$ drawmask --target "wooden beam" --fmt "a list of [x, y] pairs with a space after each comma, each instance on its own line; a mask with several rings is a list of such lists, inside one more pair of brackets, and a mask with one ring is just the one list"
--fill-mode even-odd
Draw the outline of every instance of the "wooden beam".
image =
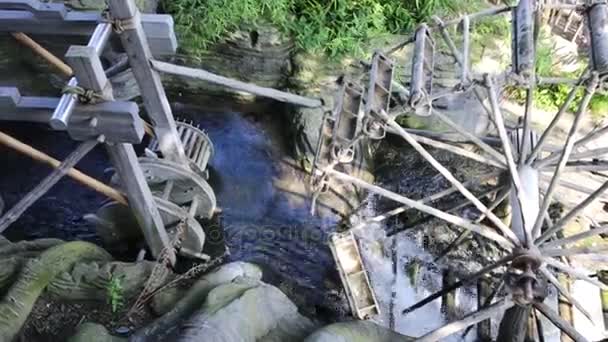
[[[139, 163], [132, 145], [128, 144], [108, 144], [106, 148], [129, 199], [130, 206], [142, 230], [147, 243], [154, 257], [159, 258], [163, 253], [167, 253], [171, 262], [175, 262], [175, 255], [158, 208]], [[104, 94], [107, 100], [112, 101], [113, 97], [111, 87], [103, 69], [98, 52], [95, 46], [72, 46], [68, 51], [66, 58], [73, 69], [78, 82], [87, 88]]]
[[[107, 141], [138, 144], [142, 141], [144, 130], [143, 121], [139, 115], [139, 108], [135, 102], [111, 101], [92, 105], [77, 105], [69, 120], [68, 133], [74, 140], [89, 140], [103, 134]], [[22, 97], [16, 87], [0, 87], [0, 121], [12, 121], [33, 122], [47, 124], [59, 102], [59, 98], [47, 97]], [[94, 121], [96, 125], [91, 125]]]
[[124, 48], [127, 53], [132, 70], [142, 94], [144, 106], [154, 128], [160, 149], [166, 159], [174, 161], [184, 165], [188, 165], [188, 161], [176, 130], [176, 126], [171, 109], [161, 82], [160, 76], [150, 65], [153, 56], [139, 17], [139, 12], [133, 0], [108, 0], [112, 20], [130, 21], [130, 26], [119, 34]]
[[[5, 1], [0, 1], [0, 32], [19, 32], [42, 35], [90, 36], [98, 24], [105, 21], [100, 11], [68, 11], [63, 4], [52, 4], [35, 1], [43, 6], [36, 12], [30, 12], [31, 6], [23, 5], [24, 1], [14, 2], [10, 5]], [[142, 14], [141, 17], [143, 29], [146, 34], [148, 44], [153, 55], [157, 57], [175, 54], [177, 47], [177, 41], [174, 29], [174, 21], [170, 15], [154, 14]]]
[[258, 96], [270, 98], [279, 101], [312, 108], [321, 107], [324, 103], [319, 99], [309, 98], [281, 91], [271, 88], [267, 88], [225, 77], [200, 69], [191, 68], [153, 60], [151, 63], [154, 69], [160, 72], [166, 73], [183, 77], [206, 81], [215, 84], [233, 89], [250, 93]]

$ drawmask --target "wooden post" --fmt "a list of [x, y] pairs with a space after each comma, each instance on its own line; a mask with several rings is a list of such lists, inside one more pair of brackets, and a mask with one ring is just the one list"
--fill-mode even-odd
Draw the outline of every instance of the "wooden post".
[[[173, 264], [175, 256], [161, 217], [145, 178], [132, 145], [120, 143], [106, 145], [111, 160], [114, 165], [129, 199], [129, 203], [142, 230], [143, 234], [154, 257], [159, 257], [164, 250]], [[66, 59], [72, 68], [80, 85], [103, 95], [107, 100], [113, 100], [111, 85], [104, 72], [97, 50], [90, 46], [71, 46], [66, 55]]]
[[[456, 317], [456, 291], [451, 291], [443, 294], [441, 302], [441, 309], [445, 316], [448, 321], [453, 321]], [[457, 279], [453, 271], [449, 270], [445, 270], [443, 273], [442, 282], [442, 287], [447, 288], [457, 282]]]
[[[604, 326], [608, 328], [608, 291], [606, 290], [601, 290], [602, 311], [603, 311]], [[604, 284], [608, 284], [608, 271], [599, 271], [598, 273], [598, 277]]]
[[122, 30], [119, 34], [124, 48], [127, 53], [132, 70], [140, 88], [145, 108], [152, 122], [158, 140], [160, 149], [166, 159], [180, 163], [187, 167], [188, 163], [182, 144], [179, 140], [173, 115], [158, 73], [151, 68], [150, 62], [153, 57], [144, 32], [140, 18], [140, 13], [133, 0], [108, 0], [109, 8], [113, 20], [120, 22]]
[[[569, 303], [568, 299], [560, 293], [558, 299], [558, 305], [559, 315], [566, 321], [572, 324], [573, 320], [573, 312], [571, 303]], [[570, 292], [570, 281], [567, 275], [559, 274], [558, 279], [560, 284], [566, 291]], [[561, 342], [573, 342], [572, 338], [562, 331], [560, 335]]]
[[[486, 279], [482, 277], [478, 280], [477, 285], [477, 309], [482, 310], [486, 303], [486, 299], [490, 296], [492, 291], [490, 286], [490, 282]], [[491, 326], [491, 320], [487, 319], [478, 323], [477, 328], [477, 340], [483, 342], [492, 341]]]

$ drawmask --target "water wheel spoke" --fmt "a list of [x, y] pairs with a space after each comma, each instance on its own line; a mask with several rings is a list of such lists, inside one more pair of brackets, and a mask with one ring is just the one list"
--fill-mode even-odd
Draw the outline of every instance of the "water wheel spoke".
[[509, 255], [490, 265], [483, 268], [477, 272], [467, 277], [452, 284], [433, 294], [428, 296], [422, 300], [411, 306], [403, 310], [402, 314], [407, 314], [431, 302], [436, 299], [441, 297], [446, 294], [474, 281], [511, 261], [514, 257], [513, 255]]
[[473, 133], [469, 132], [451, 120], [448, 116], [444, 114], [439, 110], [433, 109], [433, 113], [442, 121], [455, 131], [475, 144], [484, 151], [494, 158], [499, 163], [501, 168], [506, 168], [506, 162], [504, 156], [499, 152], [489, 145], [483, 141]]
[[[484, 301], [483, 306], [479, 307], [478, 306], [478, 310], [481, 310], [486, 308], [490, 306], [495, 297], [498, 295], [505, 285], [505, 284], [504, 280], [501, 280]], [[462, 336], [463, 340], [465, 338], [473, 327], [473, 325], [471, 325], [463, 332]]]
[[544, 218], [544, 214], [548, 209], [551, 203], [553, 195], [556, 189], [563, 170], [573, 150], [573, 146], [576, 140], [579, 126], [585, 114], [590, 101], [596, 90], [599, 80], [598, 76], [595, 72], [586, 90], [584, 97], [581, 102], [567, 137], [566, 140], [565, 146], [561, 154], [559, 162], [554, 174], [550, 182], [542, 202], [539, 213], [534, 225], [533, 231], [540, 231]]
[[476, 197], [459, 181], [455, 178], [453, 174], [440, 163], [405, 130], [385, 113], [381, 113], [382, 118], [405, 140], [426, 160], [449, 181], [452, 185], [456, 187], [461, 194], [466, 198], [481, 212], [487, 215], [488, 218], [502, 233], [506, 237], [515, 245], [519, 245], [519, 241], [511, 229], [508, 227]]
[[598, 139], [604, 135], [608, 133], [608, 124], [607, 126], [594, 130], [579, 140], [575, 143], [575, 147], [583, 146]]
[[457, 332], [467, 328], [467, 327], [478, 323], [487, 319], [489, 319], [505, 311], [514, 305], [513, 301], [509, 298], [505, 298], [483, 309], [472, 313], [457, 321], [452, 322], [423, 336], [416, 340], [419, 342], [431, 342], [438, 341]]
[[[354, 227], [353, 229], [359, 229], [371, 223], [378, 223], [388, 219], [389, 218], [400, 214], [404, 212], [410, 208], [407, 206], [401, 206], [391, 210], [387, 212], [368, 219]], [[418, 201], [423, 204], [430, 203], [450, 195], [458, 191], [455, 187], [450, 187], [450, 188], [428, 196]], [[466, 186], [468, 186], [474, 183], [474, 181], [470, 181], [463, 184]]]
[[575, 341], [580, 342], [587, 342], [588, 340], [583, 336], [579, 333], [576, 330], [570, 323], [565, 320], [556, 312], [547, 305], [541, 302], [535, 302], [533, 307], [544, 315], [549, 321], [566, 334]]
[[[494, 119], [494, 123], [497, 130], [503, 146], [503, 151], [505, 155], [507, 162], [509, 173], [516, 195], [520, 208], [524, 208], [524, 204], [522, 186], [514, 156], [512, 147], [507, 133], [504, 119], [499, 104], [497, 96], [497, 91], [491, 76], [486, 75], [485, 80], [487, 84], [488, 92], [492, 108], [492, 114]], [[531, 232], [527, 229], [524, 229], [526, 236], [526, 245], [532, 244]], [[522, 209], [521, 214], [521, 219], [524, 227], [527, 227], [525, 218]]]
[[418, 142], [435, 148], [444, 150], [458, 155], [475, 161], [495, 167], [503, 169], [506, 167], [503, 163], [497, 161], [493, 158], [489, 158], [484, 156], [454, 145], [442, 142], [421, 136], [411, 134], [414, 139]]
[[[581, 152], [571, 153], [568, 159], [568, 163], [575, 162], [583, 161], [590, 158], [599, 157], [603, 156], [608, 154], [608, 148], [599, 148], [595, 149], [591, 149], [586, 151]], [[535, 167], [540, 169], [553, 168], [558, 167], [554, 163], [558, 161], [560, 157], [560, 153], [555, 153], [551, 155], [534, 163]]]
[[[541, 244], [549, 239], [550, 237], [559, 232], [574, 218], [578, 216], [579, 213], [583, 211], [591, 204], [603, 194], [608, 188], [608, 180], [599, 188], [593, 193], [571, 210], [537, 239], [536, 244]], [[556, 242], [552, 242], [551, 245]]]
[[495, 242], [503, 248], [509, 251], [513, 248], [513, 244], [502, 236], [496, 233], [492, 228], [482, 225], [474, 223], [461, 217], [450, 214], [427, 205], [423, 204], [404, 196], [387, 190], [381, 187], [374, 185], [352, 176], [332, 169], [327, 169], [327, 174], [341, 180], [348, 182], [384, 197], [398, 202], [427, 214], [434, 216], [447, 222], [472, 231], [490, 240]]
[[[532, 109], [533, 105], [533, 101], [535, 84], [531, 81], [526, 92], [526, 98], [524, 115], [523, 126], [523, 139], [522, 143], [521, 154], [519, 157], [519, 166], [523, 166], [526, 161], [528, 156], [526, 154], [530, 144], [531, 144], [530, 129]], [[535, 59], [535, 55], [533, 53], [533, 60]]]
[[542, 254], [547, 257], [556, 257], [561, 256], [568, 257], [577, 255], [594, 254], [600, 254], [608, 252], [608, 245], [604, 244], [605, 245], [593, 246], [585, 246], [569, 248], [565, 248], [541, 249]]
[[[595, 159], [591, 161], [584, 160], [580, 161], [569, 161], [566, 165], [564, 169], [565, 172], [585, 172], [583, 171], [597, 172], [608, 171], [608, 160], [597, 160]], [[555, 165], [549, 165], [549, 166], [542, 168], [541, 172], [555, 172]]]
[[576, 307], [579, 311], [585, 315], [585, 317], [589, 319], [589, 321], [593, 322], [592, 316], [590, 314], [582, 305], [579, 301], [576, 300], [570, 293], [550, 271], [545, 267], [540, 267], [540, 271], [547, 280], [554, 286], [555, 286], [559, 293], [568, 300], [568, 302]]
[[577, 92], [580, 87], [588, 77], [586, 69], [579, 78], [579, 79], [576, 85], [570, 92], [564, 103], [560, 108], [549, 125], [544, 131], [539, 139], [538, 143], [536, 145], [533, 149], [527, 161], [529, 165], [533, 162], [542, 149], [553, 130], [562, 117], [567, 111], [570, 105], [576, 97]]
[[598, 228], [591, 229], [587, 231], [570, 236], [569, 237], [557, 240], [554, 240], [540, 246], [547, 248], [554, 247], [563, 246], [577, 242], [584, 239], [602, 234], [608, 234], [608, 225], [606, 225]]
[[576, 269], [561, 262], [552, 258], [547, 257], [543, 257], [543, 261], [548, 265], [553, 267], [575, 278], [583, 280], [596, 286], [603, 290], [608, 290], [608, 287], [598, 280], [594, 279], [586, 274], [583, 270]]
[[[471, 231], [465, 229], [462, 233], [435, 258], [435, 263], [441, 260], [453, 250], [461, 245], [470, 235]], [[487, 208], [492, 211], [501, 203], [508, 197], [510, 189], [507, 187], [503, 187], [496, 190], [500, 191], [499, 192], [496, 198]], [[483, 213], [479, 218], [474, 221], [474, 223], [479, 223], [484, 220], [486, 216]]]

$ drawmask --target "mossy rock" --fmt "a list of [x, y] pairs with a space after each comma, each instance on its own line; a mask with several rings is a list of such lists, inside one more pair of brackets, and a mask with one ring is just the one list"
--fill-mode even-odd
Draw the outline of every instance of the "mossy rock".
[[56, 276], [71, 269], [77, 261], [90, 260], [110, 260], [111, 256], [100, 248], [92, 244], [84, 242], [70, 242], [55, 246], [45, 251], [35, 258], [29, 259], [21, 271], [17, 280], [10, 288], [0, 303], [0, 341], [12, 341], [25, 322], [35, 302], [43, 291]]

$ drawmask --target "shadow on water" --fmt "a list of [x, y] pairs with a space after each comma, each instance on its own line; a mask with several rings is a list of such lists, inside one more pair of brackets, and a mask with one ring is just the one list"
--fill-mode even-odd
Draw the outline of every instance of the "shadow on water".
[[305, 181], [303, 175], [292, 167], [285, 173], [287, 154], [289, 147], [284, 113], [270, 114], [241, 114], [233, 112], [210, 112], [196, 106], [176, 105], [176, 110], [182, 118], [200, 125], [209, 135], [215, 146], [215, 155], [210, 164], [211, 173], [210, 182], [215, 191], [222, 212], [219, 217], [220, 226], [224, 229], [226, 243], [230, 250], [232, 260], [241, 260], [253, 262], [264, 267], [265, 280], [279, 287], [295, 300], [309, 309], [324, 302], [323, 294], [328, 281], [335, 282], [337, 277], [332, 257], [327, 244], [328, 233], [334, 229], [336, 219], [315, 217], [310, 214], [309, 201], [300, 200], [308, 194], [292, 194], [276, 187], [275, 182], [282, 177], [290, 177], [289, 182], [300, 183]]

